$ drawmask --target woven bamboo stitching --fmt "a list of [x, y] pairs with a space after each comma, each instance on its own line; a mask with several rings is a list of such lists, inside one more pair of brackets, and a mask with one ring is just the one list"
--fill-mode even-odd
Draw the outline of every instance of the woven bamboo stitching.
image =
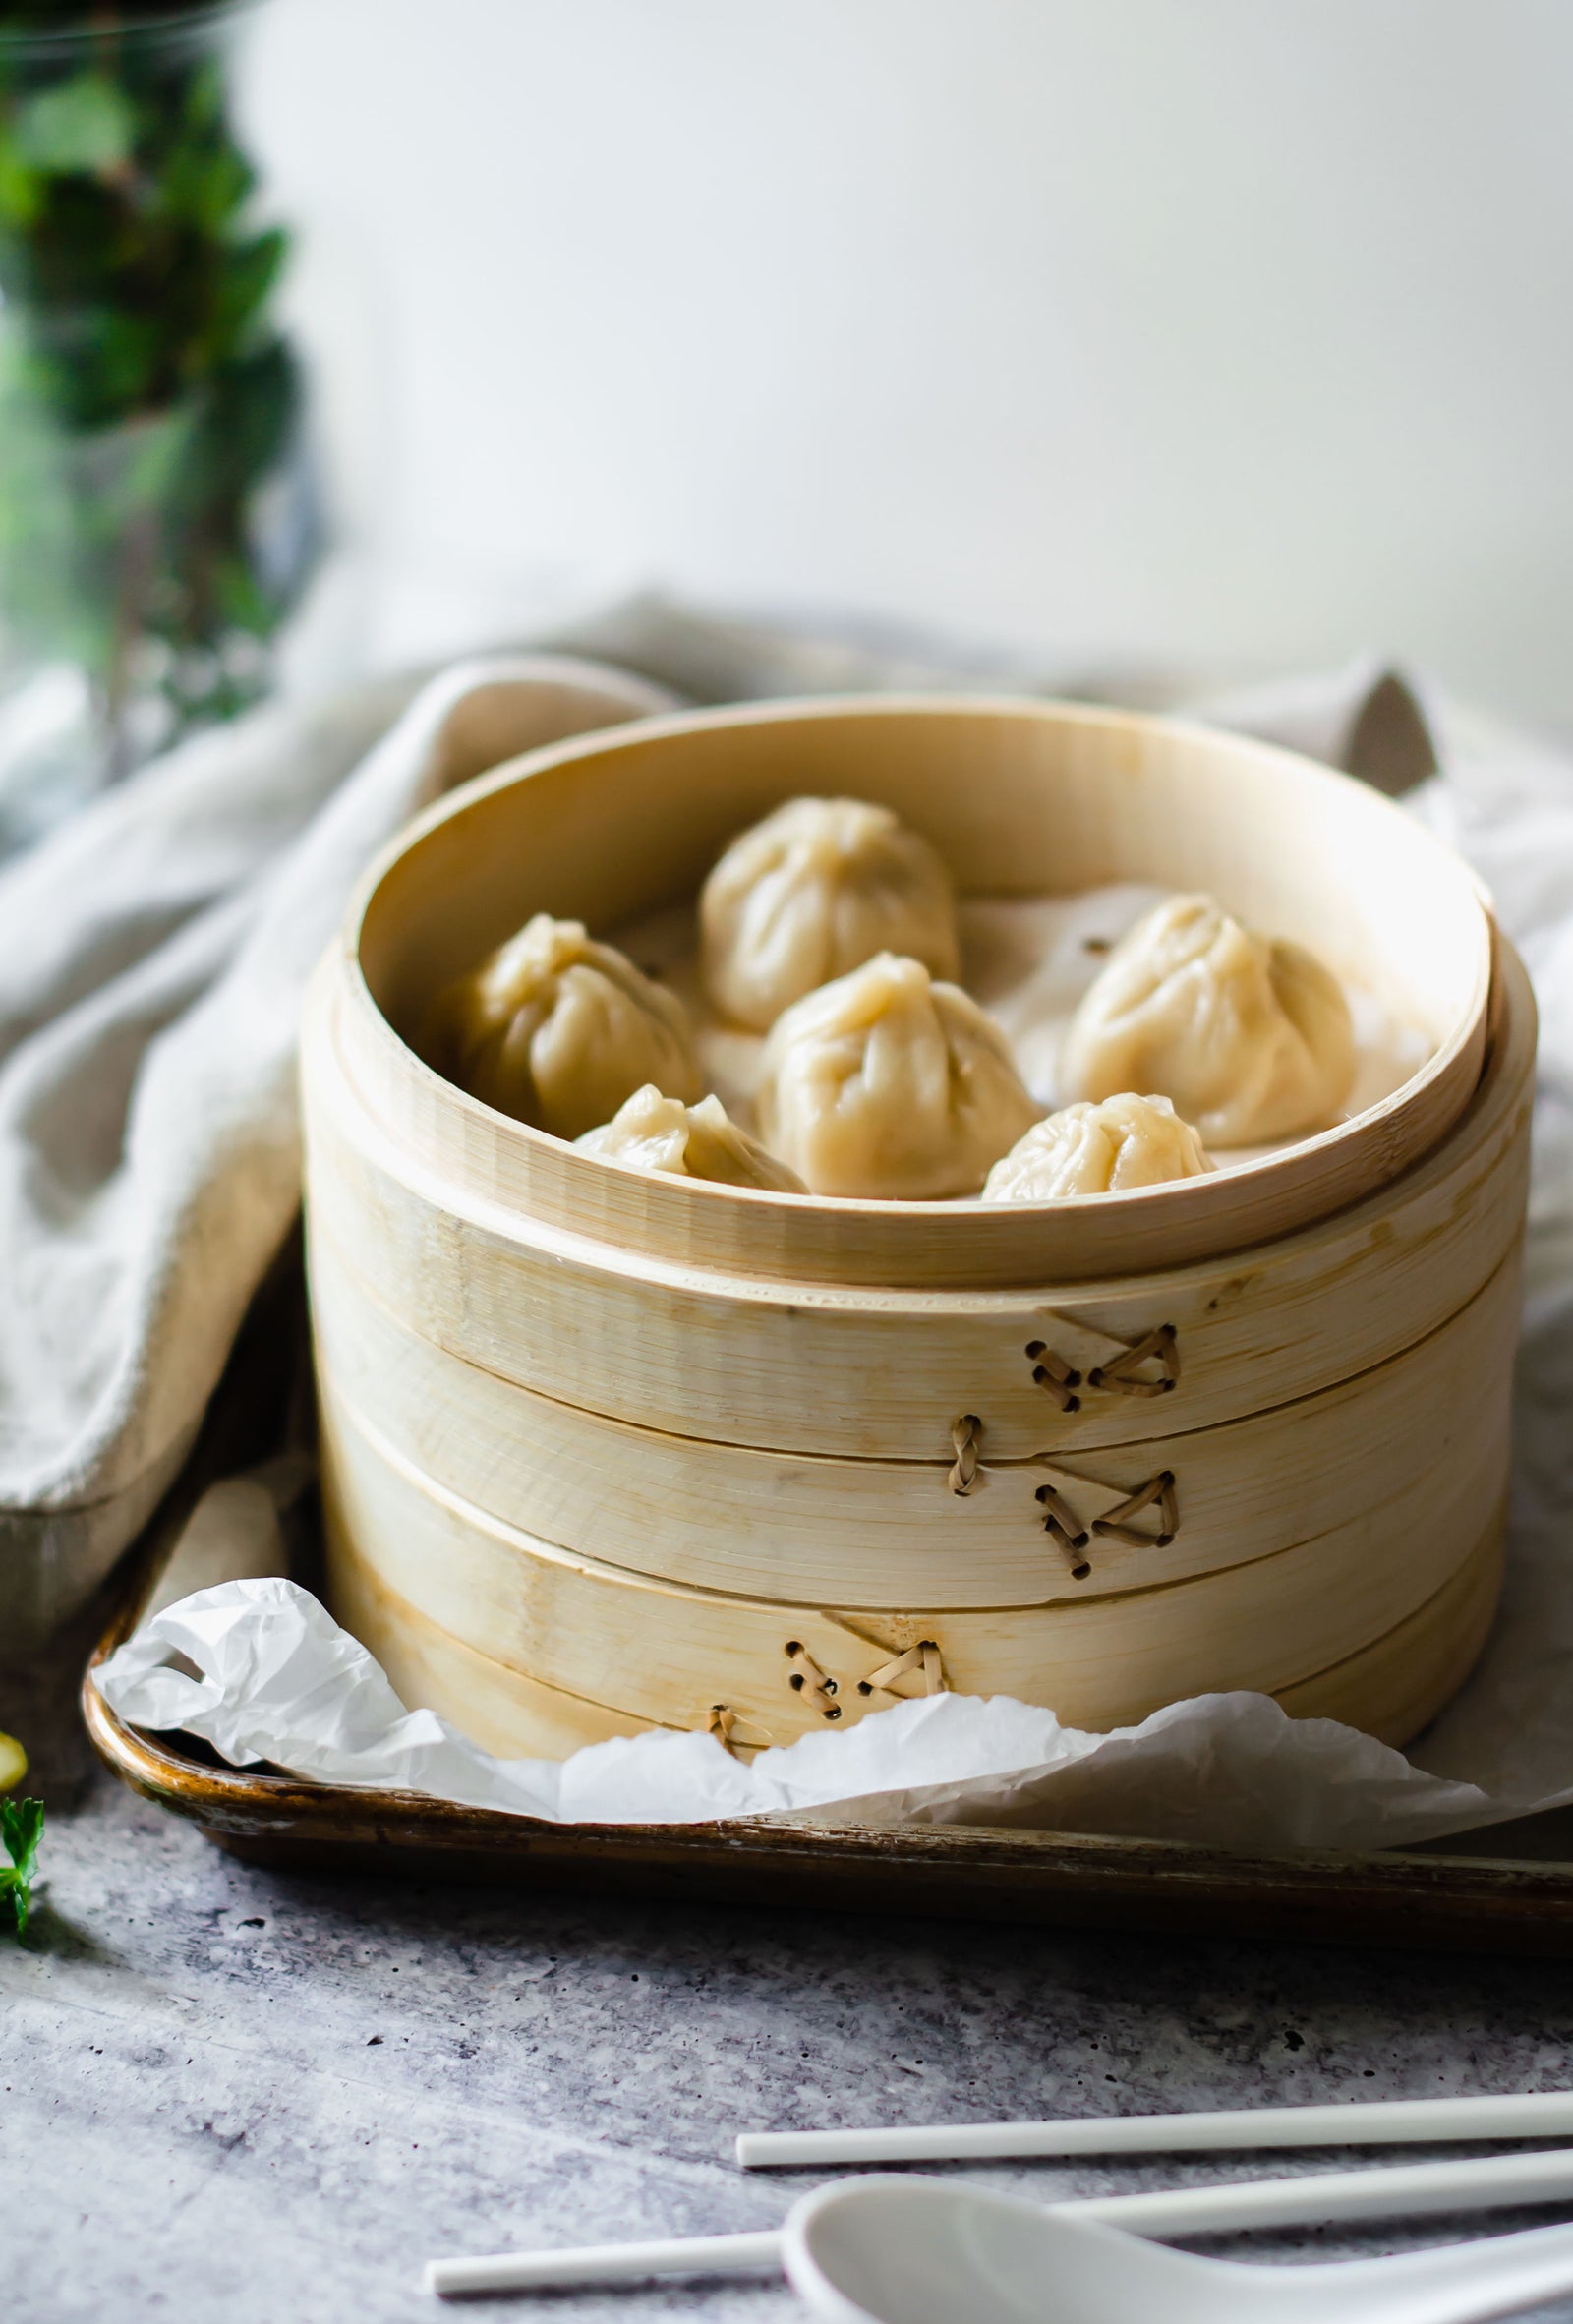
[[1080, 1400], [1073, 1391], [1081, 1383], [1081, 1373], [1067, 1364], [1043, 1341], [1035, 1340], [1027, 1344], [1024, 1353], [1033, 1363], [1032, 1380], [1044, 1388], [1063, 1413], [1075, 1413], [1080, 1409]]
[[795, 1640], [787, 1643], [785, 1652], [793, 1668], [788, 1683], [794, 1691], [804, 1695], [817, 1707], [828, 1721], [839, 1721], [843, 1715], [842, 1707], [833, 1700], [839, 1692], [838, 1681], [823, 1671], [802, 1644]]
[[947, 1480], [951, 1492], [961, 1496], [971, 1495], [980, 1482], [980, 1464], [977, 1447], [982, 1431], [982, 1423], [975, 1415], [961, 1415], [952, 1425], [951, 1436], [957, 1458], [949, 1471]]
[[[1045, 1529], [1065, 1556], [1073, 1579], [1087, 1579], [1092, 1569], [1085, 1553], [1093, 1535], [1117, 1540], [1132, 1547], [1167, 1546], [1175, 1538], [1180, 1520], [1175, 1473], [1165, 1469], [1086, 1527], [1072, 1506], [1054, 1487], [1046, 1484], [1037, 1488], [1034, 1496], [1043, 1509]], [[1159, 1528], [1156, 1534], [1139, 1531], [1130, 1522], [1157, 1504]]]
[[[1093, 1368], [1087, 1375], [1087, 1386], [1150, 1398], [1170, 1392], [1179, 1383], [1180, 1369], [1177, 1330], [1165, 1323], [1135, 1343], [1113, 1362]], [[1136, 1377], [1137, 1366], [1153, 1359], [1160, 1365], [1161, 1377]]]
[[1050, 1485], [1038, 1487], [1035, 1497], [1045, 1510], [1044, 1528], [1065, 1556], [1072, 1579], [1086, 1579], [1092, 1570], [1084, 1553], [1090, 1537], [1074, 1510]]
[[[1089, 1370], [1084, 1376], [1085, 1387], [1145, 1398], [1169, 1393], [1180, 1381], [1180, 1363], [1177, 1328], [1166, 1323], [1143, 1336], [1112, 1360]], [[1033, 1381], [1044, 1388], [1063, 1414], [1080, 1411], [1082, 1401], [1074, 1391], [1083, 1384], [1083, 1376], [1041, 1339], [1027, 1343], [1024, 1353], [1033, 1364]], [[1160, 1368], [1159, 1376], [1139, 1376], [1140, 1365], [1155, 1361]]]
[[[1134, 1547], [1168, 1546], [1178, 1532], [1179, 1516], [1175, 1475], [1166, 1469], [1148, 1481], [1130, 1496], [1092, 1524], [1093, 1534], [1112, 1538]], [[1128, 1522], [1154, 1504], [1158, 1504], [1160, 1530], [1154, 1535], [1138, 1531]]]
[[929, 1696], [949, 1690], [940, 1650], [935, 1642], [924, 1641], [884, 1663], [857, 1683], [857, 1692], [864, 1697], [877, 1693], [889, 1694], [895, 1699], [910, 1699], [896, 1696], [896, 1681], [910, 1675], [921, 1675], [923, 1694]]

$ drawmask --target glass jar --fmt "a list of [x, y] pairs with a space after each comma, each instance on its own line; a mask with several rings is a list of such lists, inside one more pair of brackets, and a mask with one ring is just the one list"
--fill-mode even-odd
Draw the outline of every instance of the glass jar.
[[319, 527], [304, 444], [299, 368], [269, 314], [288, 240], [252, 217], [254, 176], [226, 118], [226, 37], [237, 0], [149, 14], [129, 4], [68, 14], [34, 0], [34, 22], [0, 29], [0, 851], [44, 828], [73, 804], [200, 724], [234, 714], [265, 690], [271, 639], [314, 564]]

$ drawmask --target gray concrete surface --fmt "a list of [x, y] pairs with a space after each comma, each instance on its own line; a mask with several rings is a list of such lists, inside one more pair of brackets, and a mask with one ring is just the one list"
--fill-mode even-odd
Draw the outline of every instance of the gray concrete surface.
[[[47, 1893], [25, 1947], [0, 1943], [0, 2194], [7, 2318], [296, 2324], [433, 2318], [418, 2264], [435, 2251], [771, 2226], [807, 2179], [738, 2176], [728, 2158], [735, 2126], [1017, 2115], [1544, 2087], [1573, 2080], [1573, 1980], [1562, 1966], [710, 1909], [271, 1874], [240, 1865], [106, 1778], [87, 1779], [64, 1728], [52, 1763]], [[797, 2312], [782, 2287], [734, 2282], [475, 2306], [476, 2317], [777, 2319]], [[1039, 2192], [1111, 2190], [1276, 2170], [1260, 2157], [1247, 2164], [979, 2167], [979, 2182]], [[1268, 2255], [1380, 2246], [1288, 2236], [1256, 2240]]]

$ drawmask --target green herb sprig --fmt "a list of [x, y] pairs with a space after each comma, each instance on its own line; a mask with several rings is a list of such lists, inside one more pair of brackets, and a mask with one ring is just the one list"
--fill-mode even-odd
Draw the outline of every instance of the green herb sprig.
[[0, 1914], [8, 1901], [18, 1938], [26, 1933], [30, 1903], [31, 1886], [36, 1876], [37, 1856], [45, 1820], [44, 1803], [35, 1797], [0, 1802], [0, 1842], [10, 1860], [8, 1865], [0, 1866]]

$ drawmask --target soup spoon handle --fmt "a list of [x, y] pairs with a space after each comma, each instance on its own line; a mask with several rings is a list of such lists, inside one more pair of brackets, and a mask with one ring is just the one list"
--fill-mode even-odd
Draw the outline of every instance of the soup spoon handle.
[[1307, 2270], [1336, 2283], [1339, 2301], [1368, 2324], [1469, 2324], [1541, 2306], [1573, 2289], [1573, 2225], [1560, 2225], [1393, 2257], [1331, 2264], [1324, 2270]]
[[1095, 2221], [1158, 2241], [1217, 2233], [1367, 2219], [1409, 2217], [1573, 2200], [1573, 2150], [1561, 2148], [1500, 2157], [1342, 2171], [1117, 2196], [1072, 2199], [1051, 2207], [1068, 2216]]

